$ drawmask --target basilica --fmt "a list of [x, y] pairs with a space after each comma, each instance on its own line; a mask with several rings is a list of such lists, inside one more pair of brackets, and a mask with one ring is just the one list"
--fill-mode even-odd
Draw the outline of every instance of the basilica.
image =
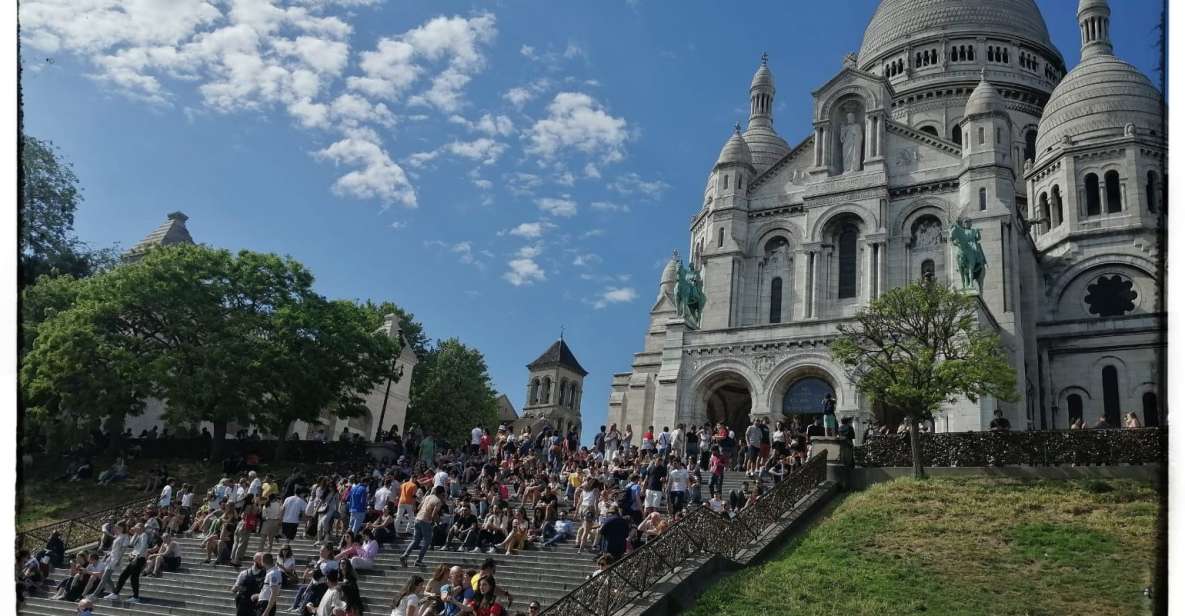
[[[997, 332], [1016, 371], [1019, 400], [961, 400], [934, 418], [937, 431], [983, 430], [999, 408], [1017, 429], [1065, 429], [1081, 417], [1091, 426], [1101, 417], [1118, 427], [1121, 415], [1134, 411], [1147, 426], [1163, 423], [1167, 317], [1163, 297], [1166, 212], [1165, 100], [1149, 78], [1117, 56], [1109, 37], [1111, 13], [1107, 0], [1080, 0], [1077, 11], [1082, 60], [1069, 72], [1033, 0], [882, 0], [871, 19], [858, 52], [845, 58], [839, 73], [813, 91], [812, 133], [789, 142], [774, 129], [775, 82], [770, 60], [763, 56], [749, 88], [750, 119], [728, 137], [708, 175], [702, 201], [691, 212], [685, 265], [677, 253], [662, 273], [641, 351], [634, 355], [631, 371], [614, 374], [608, 420], [635, 429], [719, 421], [738, 427], [752, 418], [818, 414], [825, 395], [834, 394], [838, 415], [854, 417], [860, 433], [872, 418], [871, 408], [827, 350], [839, 326], [886, 290], [928, 277], [963, 289], [951, 231], [977, 233], [985, 266], [967, 291], [976, 294], [980, 326]], [[698, 319], [684, 318], [676, 308], [676, 279], [684, 268], [701, 277], [705, 301]]]

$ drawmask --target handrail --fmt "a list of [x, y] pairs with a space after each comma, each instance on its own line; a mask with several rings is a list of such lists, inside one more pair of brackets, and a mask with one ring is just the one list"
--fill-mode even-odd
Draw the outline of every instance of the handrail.
[[[34, 528], [18, 532], [16, 538], [17, 549], [34, 548], [26, 544], [32, 541], [36, 544], [44, 545], [56, 529], [62, 531], [62, 538], [68, 550], [96, 543], [101, 537], [101, 525], [111, 517], [119, 517], [129, 509], [140, 508], [157, 501], [157, 497], [151, 496], [136, 499], [120, 505], [97, 511], [84, 513], [70, 518]], [[78, 537], [88, 535], [97, 535], [94, 541], [84, 541], [76, 545]]]
[[697, 507], [657, 537], [631, 552], [605, 570], [569, 592], [547, 608], [543, 613], [552, 616], [609, 616], [644, 595], [653, 585], [692, 558], [701, 554], [719, 555], [735, 560], [740, 552], [748, 547], [797, 503], [817, 488], [826, 476], [826, 451], [815, 456], [743, 510], [731, 521], [705, 507]]

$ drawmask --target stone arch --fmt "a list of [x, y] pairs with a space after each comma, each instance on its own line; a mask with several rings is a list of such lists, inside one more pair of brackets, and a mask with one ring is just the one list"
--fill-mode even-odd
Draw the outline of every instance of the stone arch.
[[871, 233], [879, 227], [879, 222], [876, 215], [860, 204], [848, 203], [829, 208], [828, 213], [815, 221], [811, 228], [810, 241], [824, 241], [824, 232], [830, 224], [838, 218], [846, 214], [851, 214], [861, 219], [863, 228], [861, 230], [863, 234]]
[[854, 402], [844, 389], [845, 379], [842, 378], [842, 372], [825, 353], [803, 353], [784, 359], [772, 369], [765, 379], [766, 405], [772, 415], [779, 416], [782, 408], [782, 399], [792, 384], [800, 379], [812, 376], [821, 378], [829, 383], [835, 392], [837, 409], [853, 410]]
[[[728, 419], [724, 422], [735, 430], [747, 421], [758, 407], [761, 381], [746, 364], [734, 359], [723, 359], [709, 364], [698, 370], [691, 380], [688, 412], [680, 413], [679, 417], [688, 417], [693, 422], [700, 422]], [[712, 417], [720, 408], [721, 403], [739, 403], [737, 389], [747, 390], [748, 395], [747, 404], [742, 404], [736, 409], [724, 407], [725, 417]], [[727, 394], [733, 399], [729, 401], [722, 400], [722, 394]], [[743, 411], [744, 417], [738, 415]]]
[[931, 197], [926, 197], [914, 201], [899, 210], [893, 218], [890, 228], [895, 236], [908, 238], [915, 220], [928, 213], [936, 216], [946, 229], [951, 225], [947, 202], [939, 198]]
[[540, 404], [549, 404], [551, 401], [551, 397], [552, 381], [550, 376], [544, 376], [541, 382], [542, 391], [539, 400]]
[[[1142, 255], [1122, 254], [1105, 254], [1085, 258], [1080, 260], [1066, 269], [1057, 278], [1047, 295], [1054, 300], [1053, 306], [1060, 304], [1067, 289], [1075, 280], [1095, 269], [1111, 266], [1127, 266], [1139, 271], [1156, 281], [1157, 266], [1152, 260]], [[1150, 298], [1158, 303], [1159, 298]], [[1157, 285], [1157, 296], [1160, 289]]]
[[779, 234], [787, 237], [792, 248], [800, 246], [803, 242], [802, 231], [797, 225], [784, 221], [766, 221], [758, 226], [749, 234], [750, 240], [746, 248], [746, 254], [752, 256], [761, 256], [763, 248], [768, 240]]
[[816, 107], [816, 120], [831, 120], [836, 103], [842, 104], [846, 99], [858, 98], [862, 100], [864, 111], [879, 109], [882, 105], [880, 100], [873, 91], [859, 84], [848, 84], [828, 94]]
[[539, 378], [537, 377], [531, 380], [529, 391], [529, 404], [533, 405], [539, 403], [539, 398], [541, 382]]

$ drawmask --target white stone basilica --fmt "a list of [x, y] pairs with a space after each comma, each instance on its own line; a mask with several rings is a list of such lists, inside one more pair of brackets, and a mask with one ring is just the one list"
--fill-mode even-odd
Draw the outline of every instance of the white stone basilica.
[[947, 409], [935, 420], [938, 431], [981, 430], [999, 407], [1017, 428], [1064, 429], [1079, 416], [1092, 425], [1101, 414], [1118, 426], [1121, 413], [1133, 411], [1147, 424], [1163, 423], [1166, 315], [1162, 293], [1165, 216], [1165, 131], [1163, 97], [1146, 76], [1114, 55], [1109, 36], [1110, 9], [1106, 0], [1080, 0], [1078, 11], [1083, 61], [1068, 73], [1034, 0], [882, 0], [868, 26], [858, 55], [849, 55], [837, 75], [814, 91], [813, 133], [791, 147], [773, 128], [775, 81], [764, 57], [751, 83], [749, 127], [729, 137], [709, 175], [702, 204], [691, 218], [689, 264], [701, 274], [707, 299], [698, 328], [677, 317], [673, 296], [678, 265], [674, 257], [663, 272], [642, 351], [635, 354], [631, 371], [614, 374], [608, 419], [635, 428], [721, 420], [735, 426], [751, 418], [820, 412], [822, 396], [833, 391], [839, 414], [867, 422], [870, 407], [830, 357], [828, 346], [839, 324], [884, 291], [928, 276], [961, 287], [948, 230], [964, 218], [980, 233], [987, 264], [979, 299], [981, 325], [998, 331], [1016, 369], [1020, 401], [966, 400]]

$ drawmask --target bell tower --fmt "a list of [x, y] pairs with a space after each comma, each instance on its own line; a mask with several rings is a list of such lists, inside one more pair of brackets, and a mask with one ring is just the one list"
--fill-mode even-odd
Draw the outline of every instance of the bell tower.
[[580, 434], [582, 424], [580, 408], [583, 390], [583, 380], [587, 373], [577, 360], [562, 336], [535, 360], [527, 365], [529, 371], [526, 402], [523, 407], [519, 425], [535, 426], [543, 421], [562, 432], [573, 430]]

